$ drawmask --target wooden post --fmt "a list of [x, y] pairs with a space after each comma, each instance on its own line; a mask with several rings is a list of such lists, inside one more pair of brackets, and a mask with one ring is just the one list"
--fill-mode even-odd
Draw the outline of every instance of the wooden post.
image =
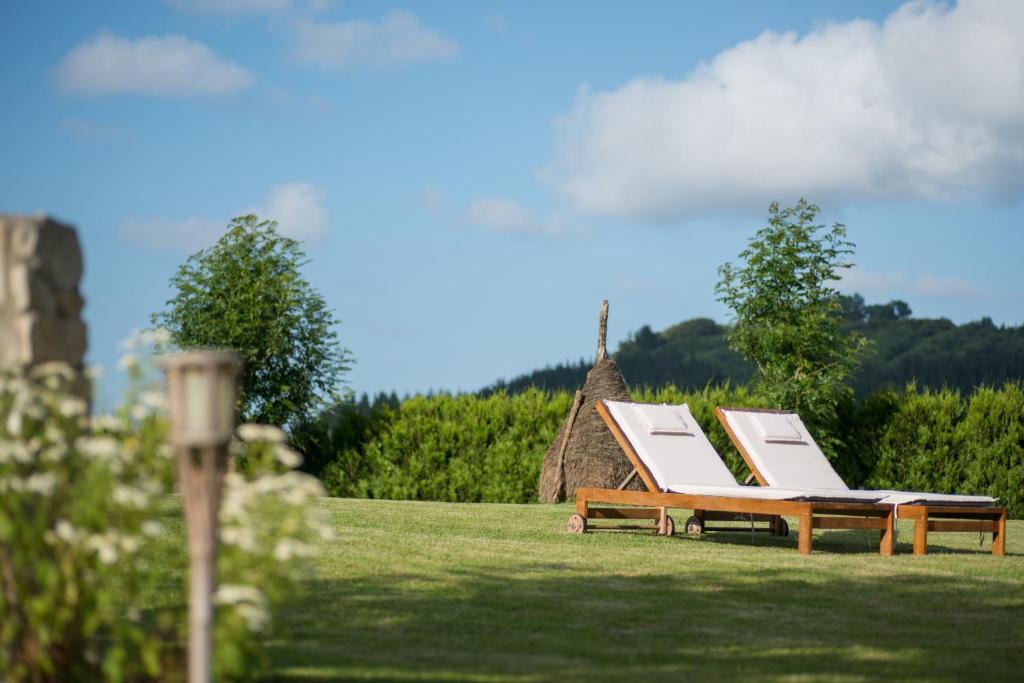
[[895, 513], [892, 509], [885, 518], [886, 525], [881, 535], [880, 552], [881, 556], [893, 556], [895, 549]]
[[606, 345], [607, 329], [607, 324], [609, 305], [608, 300], [604, 299], [600, 310], [599, 325], [599, 334], [596, 358], [597, 363], [607, 357]]
[[799, 524], [799, 532], [798, 549], [800, 554], [810, 554], [812, 550], [813, 519], [811, 510], [800, 513]]
[[925, 555], [927, 551], [928, 517], [928, 508], [923, 506], [920, 509], [920, 515], [914, 519], [914, 530], [913, 555]]
[[217, 540], [216, 536], [217, 518], [226, 470], [227, 452], [225, 447], [196, 449], [183, 447], [178, 455], [180, 485], [187, 529], [187, 542], [190, 561], [189, 585], [188, 683], [205, 683], [212, 680], [212, 642], [213, 610], [212, 601], [214, 589], [217, 552]]
[[1001, 556], [1005, 555], [1005, 541], [1006, 533], [1007, 511], [1003, 509], [997, 522], [997, 529], [993, 534], [992, 551], [993, 555]]
[[233, 353], [212, 351], [193, 351], [168, 356], [163, 362], [167, 379], [168, 437], [176, 452], [179, 483], [187, 532], [187, 545], [190, 563], [189, 592], [188, 683], [209, 683], [212, 679], [212, 650], [213, 596], [216, 584], [217, 535], [218, 515], [227, 467], [228, 447], [237, 422], [236, 403], [238, 380], [241, 368], [240, 358]]

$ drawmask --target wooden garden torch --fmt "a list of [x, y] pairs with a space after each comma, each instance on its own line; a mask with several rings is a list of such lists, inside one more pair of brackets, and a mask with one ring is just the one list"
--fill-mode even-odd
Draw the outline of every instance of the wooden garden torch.
[[189, 593], [188, 683], [209, 683], [212, 673], [212, 627], [217, 541], [218, 514], [227, 465], [228, 446], [236, 425], [236, 403], [241, 362], [236, 354], [220, 351], [194, 351], [169, 356], [163, 363], [167, 383], [169, 422], [169, 440], [176, 453], [179, 481], [187, 530], [187, 543], [190, 562]]

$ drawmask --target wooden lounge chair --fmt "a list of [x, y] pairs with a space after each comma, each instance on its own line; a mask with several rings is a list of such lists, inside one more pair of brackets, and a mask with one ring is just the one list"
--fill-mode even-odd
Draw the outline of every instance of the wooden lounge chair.
[[[694, 419], [687, 406], [663, 406], [599, 400], [596, 405], [598, 411], [633, 465], [633, 471], [617, 489], [581, 488], [576, 490], [576, 512], [568, 519], [567, 530], [578, 534], [593, 529], [623, 528], [590, 524], [590, 520], [623, 520], [654, 519], [654, 526], [630, 526], [625, 528], [647, 528], [663, 535], [673, 535], [675, 525], [667, 510], [673, 508], [695, 511], [686, 526], [689, 532], [738, 530], [734, 527], [713, 529], [705, 526], [706, 521], [741, 518], [751, 523], [768, 522], [767, 528], [761, 530], [780, 535], [788, 535], [783, 515], [799, 518], [799, 553], [810, 554], [812, 547], [812, 530], [816, 528], [837, 529], [879, 529], [882, 533], [880, 552], [884, 556], [893, 553], [894, 513], [892, 505], [878, 505], [879, 496], [856, 493], [739, 486]], [[647, 491], [625, 490], [626, 486], [638, 475]]]
[[[761, 487], [808, 487], [854, 493], [837, 474], [796, 413], [787, 411], [717, 407], [716, 415]], [[996, 499], [986, 496], [977, 496], [880, 490], [861, 492], [880, 496], [880, 502], [893, 507], [897, 518], [912, 519], [915, 525], [913, 551], [916, 556], [927, 553], [927, 536], [929, 531], [991, 532], [993, 536], [992, 551], [993, 555], [1005, 555], [1006, 508], [995, 507]]]

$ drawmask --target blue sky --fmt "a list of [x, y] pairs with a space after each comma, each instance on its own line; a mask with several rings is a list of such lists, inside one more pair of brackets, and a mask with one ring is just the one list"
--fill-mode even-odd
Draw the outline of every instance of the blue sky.
[[214, 242], [230, 217], [250, 210], [280, 221], [283, 231], [304, 241], [311, 262], [305, 272], [342, 321], [337, 333], [357, 362], [347, 379], [356, 392], [470, 390], [548, 364], [593, 354], [600, 301], [611, 299], [611, 347], [646, 323], [657, 329], [696, 316], [729, 318], [714, 294], [717, 266], [736, 257], [765, 218], [772, 198], [788, 204], [804, 195], [822, 207], [822, 220], [847, 224], [857, 266], [840, 286], [876, 302], [904, 298], [918, 315], [1022, 325], [1024, 220], [1024, 2], [732, 2], [714, 3], [332, 2], [301, 0], [116, 1], [1, 4], [0, 211], [46, 212], [77, 226], [85, 253], [89, 360], [112, 372], [123, 340], [171, 296], [167, 280], [190, 253]]

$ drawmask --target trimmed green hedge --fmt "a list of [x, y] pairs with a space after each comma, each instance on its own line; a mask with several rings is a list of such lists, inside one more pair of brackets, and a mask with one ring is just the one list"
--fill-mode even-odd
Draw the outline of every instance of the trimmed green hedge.
[[571, 405], [572, 399], [566, 391], [552, 396], [535, 389], [512, 396], [500, 392], [484, 398], [468, 394], [455, 395], [417, 396], [404, 401], [388, 422], [361, 449], [367, 476], [358, 482], [345, 481], [339, 474], [349, 470], [353, 449], [347, 449], [347, 460], [340, 466], [331, 463], [323, 473], [328, 492], [378, 498], [472, 502], [536, 502], [541, 461]]
[[[395, 407], [372, 408], [367, 415], [336, 410], [317, 427], [317, 446], [329, 446], [312, 455], [311, 462], [326, 463], [318, 472], [331, 495], [382, 498], [474, 502], [536, 502], [541, 461], [573, 401], [569, 392], [546, 393], [533, 389], [517, 394], [415, 396]], [[1020, 382], [1010, 382], [999, 388], [982, 387], [966, 398], [955, 390], [921, 391], [911, 384], [901, 392], [888, 390], [843, 407], [831, 441], [822, 445], [849, 486], [994, 495], [1016, 516], [1024, 516], [1024, 388]], [[764, 401], [744, 387], [709, 387], [701, 391], [681, 391], [672, 386], [658, 389], [644, 388], [632, 391], [634, 401], [687, 404], [739, 480], [745, 477], [748, 471], [712, 412], [716, 405], [764, 407]]]

